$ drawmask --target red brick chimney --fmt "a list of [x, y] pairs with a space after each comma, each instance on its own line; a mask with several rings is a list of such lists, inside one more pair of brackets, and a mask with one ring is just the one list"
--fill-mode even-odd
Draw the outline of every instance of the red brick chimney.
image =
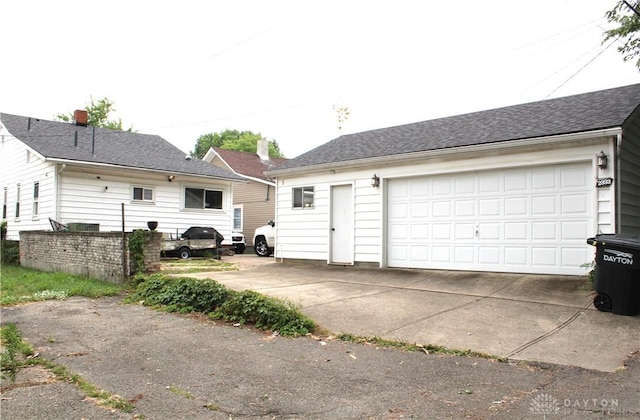
[[75, 125], [82, 126], [87, 126], [88, 118], [88, 114], [86, 110], [75, 110], [74, 113], [73, 122]]

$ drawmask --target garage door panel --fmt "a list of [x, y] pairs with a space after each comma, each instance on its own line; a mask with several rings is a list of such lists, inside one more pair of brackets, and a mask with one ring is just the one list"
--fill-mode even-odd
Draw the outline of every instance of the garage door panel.
[[579, 195], [566, 195], [562, 196], [561, 201], [562, 205], [561, 207], [562, 211], [561, 212], [563, 215], [576, 214], [584, 215], [588, 213], [587, 197], [584, 193]]
[[594, 227], [594, 209], [591, 203], [595, 200], [590, 161], [583, 163], [489, 171], [470, 174], [456, 174], [388, 180], [388, 234], [389, 240], [387, 265], [393, 267], [413, 267], [443, 269], [474, 269], [539, 273], [581, 274], [585, 271], [578, 266], [591, 258], [585, 239]]
[[505, 224], [505, 240], [509, 241], [512, 240], [527, 240], [528, 238], [527, 231], [528, 233], [528, 222], [509, 222]]
[[455, 217], [473, 217], [475, 214], [475, 206], [476, 200], [458, 200], [454, 202], [455, 213], [454, 211]]
[[499, 246], [480, 246], [478, 256], [478, 263], [482, 265], [496, 265], [500, 263], [501, 249]]
[[557, 240], [558, 236], [557, 231], [557, 223], [553, 221], [548, 221], [544, 222], [532, 222], [532, 241], [538, 241]]
[[557, 264], [557, 248], [549, 246], [550, 247], [532, 247], [532, 264], [538, 266], [543, 266], [552, 267]]
[[527, 211], [528, 205], [527, 207], [528, 197], [513, 197], [511, 198], [505, 198], [504, 202], [505, 204], [505, 216], [522, 216], [527, 215]]
[[501, 200], [497, 198], [495, 199], [479, 199], [479, 211], [478, 215], [481, 217], [500, 216], [501, 212]]
[[532, 197], [532, 215], [536, 216], [537, 215], [552, 215], [556, 214], [556, 196], [539, 196], [535, 197]]
[[577, 220], [575, 221], [566, 221], [561, 223], [561, 238], [563, 241], [572, 240], [579, 241], [583, 240], [588, 237], [588, 220]]

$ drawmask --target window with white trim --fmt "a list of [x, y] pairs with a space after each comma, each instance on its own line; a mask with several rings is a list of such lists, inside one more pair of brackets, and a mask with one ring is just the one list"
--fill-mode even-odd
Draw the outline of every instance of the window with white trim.
[[310, 186], [300, 187], [293, 188], [292, 192], [293, 198], [293, 208], [310, 208], [314, 207], [314, 187]]
[[240, 206], [234, 206], [233, 213], [233, 229], [241, 231], [243, 226], [242, 221], [243, 210], [242, 205], [238, 205]]
[[154, 202], [154, 189], [150, 187], [136, 186], [132, 186], [132, 201], [137, 202], [146, 202], [150, 203]]
[[20, 184], [17, 184], [16, 189], [16, 196], [15, 215], [15, 219], [19, 219], [20, 215]]
[[222, 209], [223, 195], [222, 191], [218, 190], [210, 190], [202, 188], [195, 188], [185, 187], [184, 192], [184, 209]]
[[39, 182], [34, 182], [33, 191], [33, 209], [32, 216], [33, 218], [37, 218], [39, 214]]

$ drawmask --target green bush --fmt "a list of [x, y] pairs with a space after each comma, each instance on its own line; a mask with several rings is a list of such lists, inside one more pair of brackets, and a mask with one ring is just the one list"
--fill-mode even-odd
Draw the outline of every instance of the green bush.
[[201, 280], [183, 277], [171, 277], [160, 274], [148, 275], [145, 280], [138, 284], [136, 291], [130, 296], [129, 301], [142, 301], [145, 306], [164, 306], [167, 311], [184, 313], [195, 312], [209, 313], [222, 304], [227, 298], [229, 290], [214, 280]]
[[4, 266], [4, 264], [19, 264], [19, 241], [15, 241], [2, 239], [0, 244], [1, 252], [1, 262]]
[[250, 323], [254, 324], [256, 328], [277, 331], [282, 335], [291, 336], [304, 335], [314, 330], [314, 322], [302, 313], [299, 308], [290, 302], [286, 302], [272, 297], [265, 296], [253, 291], [246, 290], [242, 292], [232, 292], [230, 298], [221, 305], [215, 312], [209, 316], [241, 324]]

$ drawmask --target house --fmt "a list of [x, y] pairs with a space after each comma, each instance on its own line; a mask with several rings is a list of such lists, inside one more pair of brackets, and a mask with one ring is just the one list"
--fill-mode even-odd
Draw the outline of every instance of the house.
[[231, 236], [233, 216], [233, 184], [246, 182], [242, 177], [189, 156], [159, 136], [87, 126], [87, 111], [76, 111], [74, 123], [59, 122], [2, 113], [0, 115], [0, 186], [3, 190], [2, 220], [7, 222], [7, 239], [19, 239], [19, 231], [52, 229], [49, 219], [68, 225], [77, 224], [86, 230], [113, 231], [147, 229], [147, 221], [158, 221], [158, 231], [175, 236], [191, 226], [213, 226], [229, 240]]
[[317, 260], [331, 264], [410, 268], [583, 275], [587, 272], [583, 265], [593, 261], [594, 248], [586, 244], [586, 239], [598, 233], [640, 234], [640, 84], [340, 136], [269, 171], [267, 175], [276, 178], [276, 232], [275, 257], [285, 259]]
[[273, 169], [288, 159], [282, 158], [270, 158], [268, 154], [268, 140], [262, 139], [258, 141], [257, 153], [253, 153], [222, 149], [218, 147], [212, 147], [203, 158], [203, 161], [230, 171], [246, 180], [246, 184], [239, 184], [235, 186], [233, 200], [234, 221], [233, 228], [245, 232], [247, 245], [253, 246], [253, 233], [257, 227], [264, 225], [275, 217], [275, 183], [273, 179], [265, 175], [265, 171]]

